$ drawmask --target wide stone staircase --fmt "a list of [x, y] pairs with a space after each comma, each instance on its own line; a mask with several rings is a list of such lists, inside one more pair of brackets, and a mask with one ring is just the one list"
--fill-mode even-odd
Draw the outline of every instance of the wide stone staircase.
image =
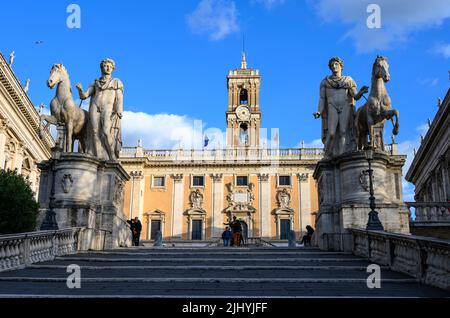
[[[368, 289], [367, 278], [372, 274], [367, 272], [368, 260], [339, 252], [327, 252], [312, 248], [256, 247], [221, 247], [195, 248], [166, 247], [160, 248], [140, 247], [98, 252], [84, 252], [68, 256], [58, 257], [53, 261], [34, 264], [20, 270], [9, 271], [0, 273], [0, 297], [172, 297], [213, 297], [217, 298], [262, 297], [432, 297], [450, 297], [447, 291], [417, 283], [415, 279], [400, 273], [394, 272], [385, 267], [381, 266], [381, 288]], [[81, 288], [68, 288], [67, 281], [72, 272], [67, 272], [67, 267], [72, 264], [80, 266]]]

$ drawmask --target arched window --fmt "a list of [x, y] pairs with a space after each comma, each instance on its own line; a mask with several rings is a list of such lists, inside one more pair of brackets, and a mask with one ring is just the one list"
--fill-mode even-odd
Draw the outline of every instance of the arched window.
[[244, 87], [242, 90], [241, 88], [240, 95], [240, 105], [248, 105], [248, 92]]
[[247, 145], [248, 143], [248, 125], [246, 123], [242, 123], [240, 126], [240, 144], [243, 145]]

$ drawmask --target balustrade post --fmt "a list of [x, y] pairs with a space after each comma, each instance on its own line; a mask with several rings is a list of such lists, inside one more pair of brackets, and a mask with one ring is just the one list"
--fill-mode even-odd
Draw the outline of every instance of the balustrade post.
[[32, 262], [31, 263], [30, 246], [30, 240], [27, 234], [25, 237], [23, 241], [23, 252], [22, 250], [23, 256], [22, 254], [23, 259], [23, 263], [26, 266], [30, 265]]

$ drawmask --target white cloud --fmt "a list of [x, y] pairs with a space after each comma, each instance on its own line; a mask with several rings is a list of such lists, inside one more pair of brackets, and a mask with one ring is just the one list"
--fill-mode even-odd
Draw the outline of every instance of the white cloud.
[[432, 87], [437, 85], [439, 83], [439, 79], [437, 78], [419, 78], [418, 81], [421, 85]]
[[202, 0], [194, 11], [188, 15], [187, 20], [189, 26], [192, 32], [199, 34], [207, 34], [210, 40], [220, 40], [233, 33], [239, 31], [239, 27], [237, 19], [238, 13], [235, 2], [228, 0]]
[[252, 0], [252, 3], [255, 3], [263, 5], [267, 10], [270, 10], [276, 7], [285, 3], [285, 0]]
[[440, 43], [434, 47], [434, 52], [437, 54], [441, 55], [445, 58], [450, 58], [450, 43]]
[[[358, 1], [350, 0], [320, 0], [316, 2], [309, 1], [309, 3], [314, 6], [323, 20], [328, 23], [340, 22], [351, 27], [343, 38], [349, 37], [354, 40], [356, 48], [360, 52], [368, 52], [387, 49], [400, 45], [407, 41], [412, 33], [419, 30], [441, 26], [443, 21], [450, 17], [450, 6], [447, 0], [429, 0], [425, 1], [421, 0], [378, 0], [374, 2], [373, 0], [362, 0]], [[377, 29], [369, 29], [367, 26], [367, 19], [371, 13], [367, 13], [368, 4], [376, 3], [381, 9], [381, 28]]]
[[187, 116], [183, 116], [172, 114], [148, 114], [141, 112], [124, 111], [122, 123], [123, 145], [126, 147], [133, 147], [137, 145], [138, 138], [142, 140], [144, 149], [176, 149], [180, 147], [188, 149], [197, 148], [201, 148], [203, 140], [203, 123]]

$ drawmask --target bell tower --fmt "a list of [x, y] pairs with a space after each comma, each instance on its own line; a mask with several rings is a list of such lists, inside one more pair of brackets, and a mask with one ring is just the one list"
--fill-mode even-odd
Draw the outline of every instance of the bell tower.
[[260, 125], [261, 115], [259, 101], [259, 97], [261, 78], [257, 69], [248, 69], [245, 52], [242, 52], [241, 69], [230, 70], [227, 77], [228, 99], [228, 109], [226, 113], [227, 129], [227, 148], [255, 148], [259, 146]]

